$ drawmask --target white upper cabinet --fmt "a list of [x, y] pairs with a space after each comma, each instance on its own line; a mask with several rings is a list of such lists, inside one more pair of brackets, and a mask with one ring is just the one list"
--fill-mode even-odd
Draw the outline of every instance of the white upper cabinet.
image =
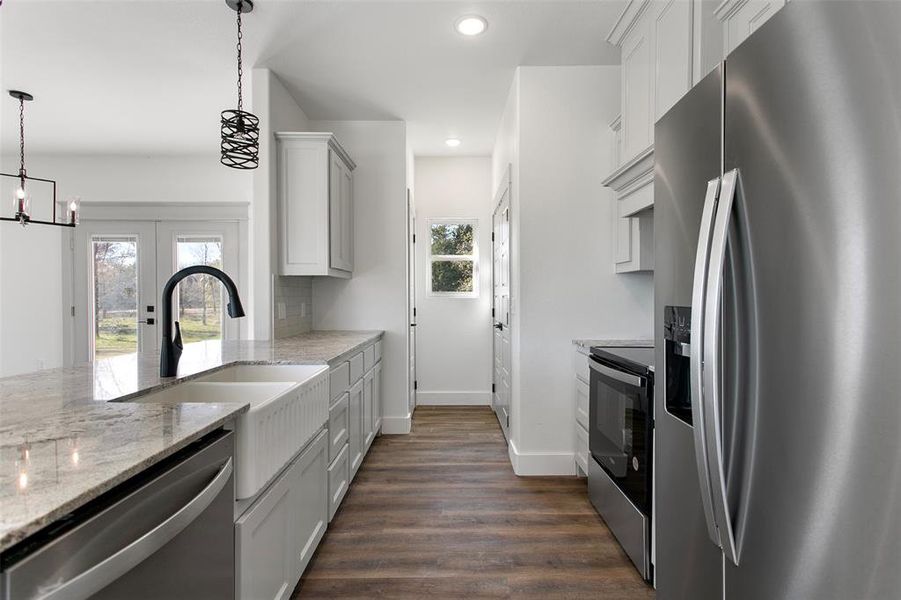
[[654, 43], [653, 58], [654, 122], [665, 114], [692, 86], [692, 24], [693, 4], [686, 0], [669, 0], [662, 2], [655, 2], [653, 6], [654, 10], [651, 26]]
[[279, 273], [283, 275], [351, 277], [353, 269], [353, 171], [356, 165], [331, 133], [291, 132], [275, 133], [278, 147], [277, 176], [278, 181]]
[[622, 40], [622, 115], [623, 157], [628, 161], [652, 144], [653, 130], [653, 120], [651, 111], [652, 77], [652, 44], [648, 22], [649, 13], [645, 12]]
[[728, 54], [785, 5], [785, 0], [726, 0], [716, 8], [715, 14], [723, 23], [724, 27], [723, 36], [724, 56]]
[[614, 135], [616, 163], [613, 172], [602, 183], [615, 191], [617, 198], [617, 221], [612, 233], [616, 244], [614, 270], [619, 273], [653, 270], [653, 146], [654, 125], [693, 85], [700, 37], [694, 32], [696, 7], [702, 0], [630, 0], [606, 40], [621, 47], [622, 115], [610, 125]]
[[631, 0], [606, 40], [621, 47], [622, 83], [622, 112], [621, 123], [622, 149], [620, 166], [627, 165], [653, 145], [653, 130], [655, 122], [690, 89], [693, 82], [693, 26], [694, 0]]

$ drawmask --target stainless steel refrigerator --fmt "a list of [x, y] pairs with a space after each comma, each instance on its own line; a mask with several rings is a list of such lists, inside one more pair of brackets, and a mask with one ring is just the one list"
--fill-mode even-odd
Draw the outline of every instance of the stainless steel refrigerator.
[[655, 241], [656, 417], [655, 500], [656, 583], [659, 599], [798, 600], [898, 599], [901, 595], [901, 2], [792, 2], [765, 24], [658, 121], [655, 132]]

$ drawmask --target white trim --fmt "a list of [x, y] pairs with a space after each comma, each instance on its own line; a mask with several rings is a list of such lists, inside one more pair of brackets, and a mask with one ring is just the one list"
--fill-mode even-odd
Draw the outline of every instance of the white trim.
[[417, 390], [418, 405], [445, 406], [490, 406], [491, 402], [491, 392], [487, 391], [427, 391]]
[[[464, 217], [436, 217], [427, 219], [427, 233], [429, 238], [425, 241], [428, 245], [426, 271], [426, 293], [428, 297], [445, 298], [453, 298], [472, 299], [479, 298], [480, 294], [479, 246], [478, 244], [479, 222], [478, 218]], [[433, 255], [431, 247], [431, 233], [433, 225], [470, 225], [473, 230], [473, 247], [471, 255]], [[432, 290], [432, 263], [437, 262], [472, 262], [472, 278], [473, 290], [469, 292], [437, 292]]]
[[275, 132], [274, 137], [278, 140], [325, 141], [331, 149], [336, 152], [347, 165], [351, 171], [355, 170], [356, 164], [351, 158], [332, 132]]
[[408, 413], [405, 417], [394, 417], [382, 416], [381, 432], [384, 434], [409, 434], [411, 430], [412, 413]]
[[515, 474], [519, 476], [572, 475], [576, 475], [575, 456], [573, 452], [549, 453], [540, 453], [520, 452], [516, 447], [515, 442], [511, 439], [508, 445], [508, 453]]
[[189, 221], [193, 220], [214, 221], [235, 221], [248, 220], [249, 202], [229, 202], [225, 203], [213, 202], [180, 203], [176, 202], [102, 202], [82, 201], [79, 218], [83, 220], [102, 221], [112, 220], [119, 221]]
[[650, 0], [630, 0], [619, 16], [616, 22], [606, 37], [606, 41], [611, 44], [618, 46], [622, 44], [623, 40], [628, 33], [635, 25], [643, 14], [645, 10], [650, 3]]

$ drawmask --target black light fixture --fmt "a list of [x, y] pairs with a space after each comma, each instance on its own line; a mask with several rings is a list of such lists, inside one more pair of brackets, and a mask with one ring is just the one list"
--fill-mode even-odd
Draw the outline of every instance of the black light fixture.
[[[56, 182], [52, 180], [33, 177], [28, 177], [25, 165], [25, 149], [24, 110], [25, 102], [33, 101], [34, 97], [29, 93], [17, 90], [9, 90], [9, 95], [19, 101], [20, 164], [18, 173], [14, 174], [6, 173], [0, 173], [0, 177], [12, 178], [18, 181], [14, 198], [14, 217], [8, 217], [0, 216], [0, 221], [9, 221], [18, 222], [24, 226], [30, 223], [68, 227], [74, 227], [78, 221], [78, 200], [74, 198], [68, 206], [67, 217], [64, 222], [57, 222]], [[52, 188], [52, 219], [49, 221], [33, 219], [31, 215], [31, 197], [27, 185], [28, 181], [38, 181], [51, 184]]]
[[242, 93], [242, 13], [250, 13], [253, 9], [253, 2], [249, 0], [226, 0], [226, 4], [237, 13], [237, 108], [233, 110], [226, 110], [221, 113], [221, 163], [229, 167], [239, 169], [254, 169], [258, 167], [259, 159], [259, 118], [251, 113], [243, 110]]

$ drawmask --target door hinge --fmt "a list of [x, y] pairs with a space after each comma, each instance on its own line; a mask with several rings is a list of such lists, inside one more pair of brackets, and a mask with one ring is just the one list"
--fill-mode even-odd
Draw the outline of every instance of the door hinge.
[[505, 418], [506, 422], [506, 428], [509, 429], [510, 422], [510, 418], [508, 413]]
[[418, 381], [414, 380], [414, 390], [418, 390]]
[[495, 310], [496, 309], [492, 308], [491, 313], [492, 318], [496, 317], [495, 316]]
[[417, 315], [417, 310], [414, 306], [413, 311], [413, 316], [416, 317]]
[[415, 244], [416, 242], [416, 234], [413, 234], [412, 237], [412, 243]]
[[495, 240], [495, 234], [493, 231], [491, 234], [491, 241], [494, 242]]
[[491, 389], [492, 393], [495, 393], [496, 391], [496, 384], [494, 383], [492, 383]]
[[71, 306], [71, 316], [74, 317], [76, 316], [76, 310], [75, 306]]

